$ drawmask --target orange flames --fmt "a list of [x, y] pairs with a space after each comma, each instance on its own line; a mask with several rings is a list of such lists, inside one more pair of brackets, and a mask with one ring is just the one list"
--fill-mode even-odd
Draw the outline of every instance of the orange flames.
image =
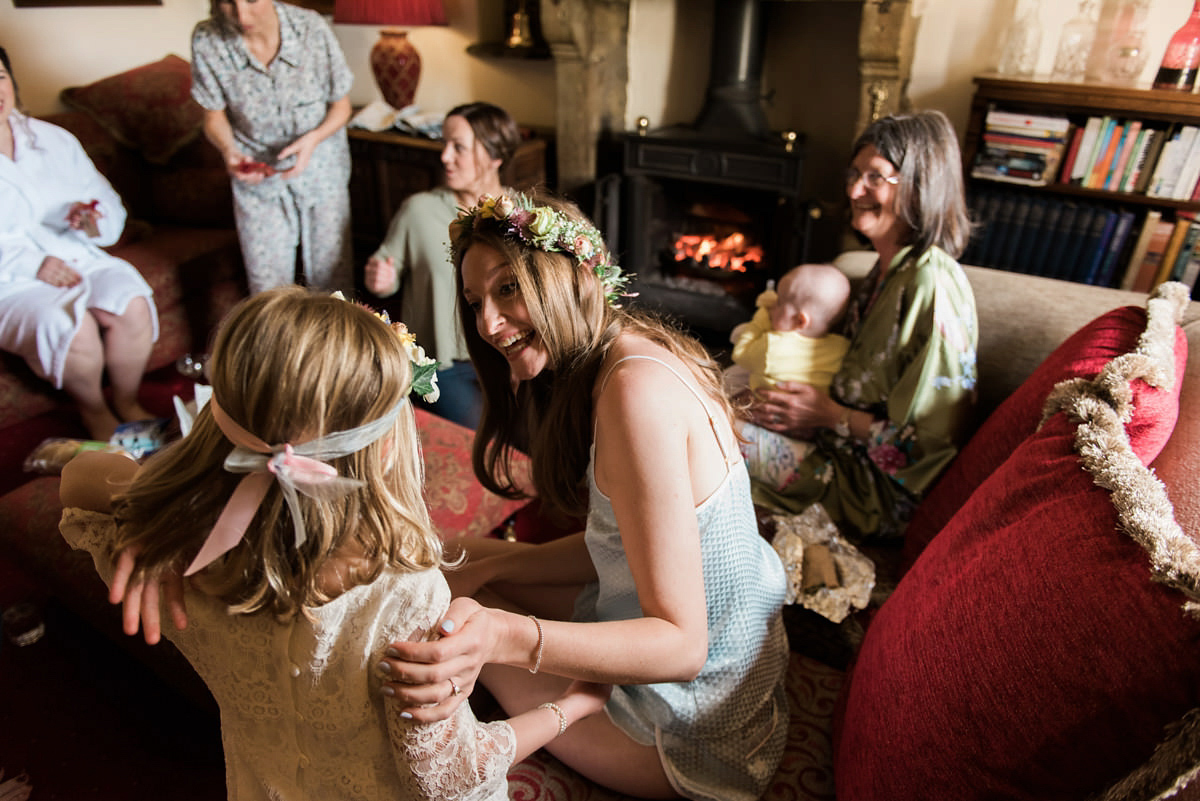
[[763, 259], [763, 251], [760, 246], [748, 244], [746, 236], [738, 231], [722, 238], [711, 235], [681, 235], [675, 242], [675, 261], [691, 260], [702, 265], [706, 264], [710, 268], [726, 270], [733, 272], [746, 272], [748, 264], [761, 264]]

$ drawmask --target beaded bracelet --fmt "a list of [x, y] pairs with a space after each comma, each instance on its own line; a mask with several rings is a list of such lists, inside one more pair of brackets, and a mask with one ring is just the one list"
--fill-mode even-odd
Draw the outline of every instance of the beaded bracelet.
[[559, 728], [558, 735], [562, 735], [567, 730], [568, 726], [567, 718], [565, 712], [556, 703], [550, 702], [546, 702], [538, 705], [537, 709], [546, 708], [552, 710], [558, 716], [559, 722]]
[[540, 622], [534, 615], [531, 614], [526, 616], [533, 621], [537, 629], [538, 635], [538, 639], [536, 649], [536, 657], [533, 667], [528, 670], [532, 674], [536, 674], [539, 670], [542, 662], [544, 642], [544, 638], [542, 626]]

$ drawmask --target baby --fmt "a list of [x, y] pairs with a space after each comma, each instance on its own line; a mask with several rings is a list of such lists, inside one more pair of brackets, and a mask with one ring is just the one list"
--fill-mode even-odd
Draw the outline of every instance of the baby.
[[779, 381], [792, 381], [812, 384], [826, 392], [848, 349], [849, 340], [833, 331], [844, 315], [850, 292], [850, 285], [846, 276], [832, 264], [803, 264], [792, 269], [780, 279], [777, 291], [767, 289], [756, 300], [758, 308], [751, 320], [734, 328], [730, 336], [733, 363], [748, 371], [749, 389], [774, 388]]

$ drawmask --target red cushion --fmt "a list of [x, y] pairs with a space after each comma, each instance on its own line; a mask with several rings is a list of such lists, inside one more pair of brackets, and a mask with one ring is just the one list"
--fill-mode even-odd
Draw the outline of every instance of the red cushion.
[[[905, 533], [903, 563], [910, 565], [978, 487], [1010, 456], [1017, 446], [1037, 429], [1045, 399], [1057, 382], [1076, 377], [1093, 378], [1105, 364], [1115, 357], [1133, 350], [1146, 326], [1146, 309], [1129, 306], [1112, 310], [1083, 327], [1055, 350], [1020, 387], [993, 412], [960, 453], [958, 457], [918, 507]], [[1147, 419], [1154, 421], [1147, 430], [1130, 430], [1135, 451], [1148, 464], [1163, 447], [1172, 429], [1157, 425], [1160, 417], [1146, 408]], [[1174, 405], [1177, 399], [1158, 393], [1152, 393], [1149, 397], [1134, 399], [1137, 406], [1161, 401]], [[1143, 382], [1135, 382], [1135, 393], [1146, 386]]]
[[[1148, 554], [1120, 528], [1109, 490], [1096, 485], [1075, 451], [1076, 423], [1061, 411], [1011, 452], [932, 541], [871, 622], [848, 683], [834, 747], [838, 799], [1047, 799], [1082, 798], [1104, 789], [1149, 758], [1168, 726], [1200, 704], [1200, 623], [1183, 614], [1184, 594], [1152, 581]], [[1137, 461], [1148, 462], [1174, 427], [1187, 341], [1175, 330], [1176, 387], [1156, 390], [1135, 379], [1133, 420], [1126, 426]], [[1119, 462], [1119, 442], [1097, 450], [1107, 462]], [[1066, 365], [1088, 352], [1080, 352], [1055, 354]]]
[[475, 478], [471, 464], [471, 451], [474, 433], [469, 429], [420, 409], [415, 409], [416, 417], [424, 457], [426, 476], [426, 498], [435, 529], [445, 538], [459, 536], [485, 536], [529, 501], [525, 500], [509, 500], [489, 492]]
[[83, 87], [69, 87], [61, 92], [61, 99], [68, 107], [87, 112], [121, 143], [138, 150], [151, 163], [162, 164], [200, 133], [203, 120], [203, 110], [191, 97], [191, 72], [189, 62], [173, 54], [158, 61], [108, 77]]

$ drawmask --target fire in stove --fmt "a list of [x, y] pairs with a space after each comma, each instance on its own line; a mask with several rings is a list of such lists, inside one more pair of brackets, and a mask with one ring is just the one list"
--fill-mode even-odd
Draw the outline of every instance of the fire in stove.
[[735, 232], [721, 239], [711, 235], [682, 235], [675, 242], [675, 261], [680, 262], [688, 261], [718, 270], [739, 273], [746, 272], [748, 267], [757, 267], [763, 261], [762, 248], [748, 243], [746, 236], [740, 232]]
[[714, 203], [695, 203], [688, 209], [686, 226], [688, 230], [675, 236], [673, 246], [673, 258], [679, 269], [719, 280], [760, 268], [764, 260], [763, 248], [746, 231], [752, 227], [750, 217], [736, 207]]

